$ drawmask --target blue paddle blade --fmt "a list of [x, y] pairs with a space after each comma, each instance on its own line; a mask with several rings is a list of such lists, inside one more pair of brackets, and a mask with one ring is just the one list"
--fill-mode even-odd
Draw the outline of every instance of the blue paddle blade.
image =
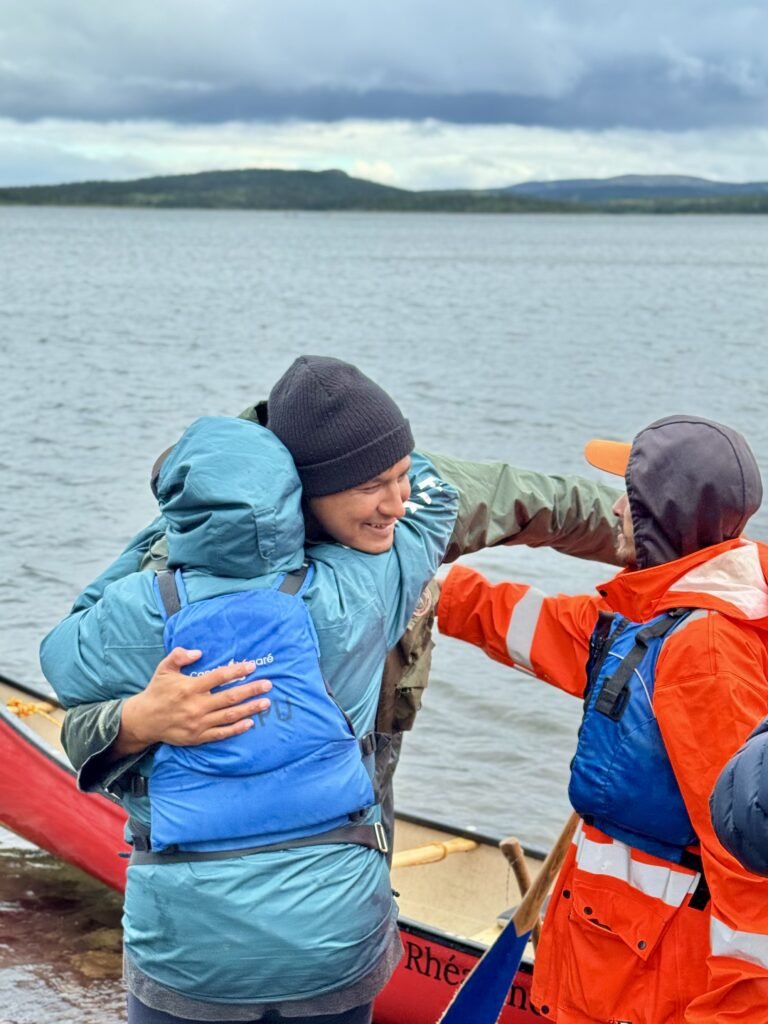
[[503, 1009], [506, 998], [518, 969], [531, 933], [526, 931], [519, 937], [511, 920], [493, 944], [482, 957], [460, 987], [440, 1020], [440, 1024], [496, 1024]]

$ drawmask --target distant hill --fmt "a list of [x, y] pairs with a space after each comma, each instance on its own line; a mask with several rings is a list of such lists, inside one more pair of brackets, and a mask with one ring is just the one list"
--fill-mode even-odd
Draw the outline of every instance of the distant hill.
[[155, 177], [124, 182], [99, 181], [60, 185], [17, 188], [0, 188], [0, 203], [38, 205], [90, 205], [168, 208], [209, 208], [283, 210], [453, 211], [460, 212], [556, 212], [572, 208], [571, 204], [529, 196], [506, 195], [498, 192], [448, 191], [415, 192], [391, 187], [352, 177], [337, 169], [317, 172], [269, 170], [214, 171], [187, 175]]
[[768, 213], [768, 182], [745, 184], [720, 183], [692, 177], [627, 175], [608, 179], [579, 179], [549, 182], [530, 182], [501, 189], [485, 190], [410, 191], [351, 177], [341, 170], [296, 171], [260, 170], [217, 171], [139, 179], [131, 181], [97, 181], [51, 186], [0, 188], [0, 204], [38, 205], [88, 205], [149, 208], [191, 208], [265, 210], [500, 213]]
[[504, 195], [533, 196], [543, 199], [589, 204], [599, 204], [620, 200], [648, 200], [669, 199], [680, 200], [703, 199], [720, 199], [727, 197], [768, 196], [768, 182], [742, 183], [714, 182], [703, 178], [673, 175], [624, 175], [605, 179], [571, 179], [552, 181], [532, 181], [498, 190]]

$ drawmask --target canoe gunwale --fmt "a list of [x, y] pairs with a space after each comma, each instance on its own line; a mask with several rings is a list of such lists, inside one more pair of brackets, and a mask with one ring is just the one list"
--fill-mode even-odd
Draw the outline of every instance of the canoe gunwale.
[[[489, 835], [475, 830], [458, 827], [452, 823], [407, 812], [402, 811], [398, 808], [396, 815], [397, 818], [409, 823], [429, 829], [440, 831], [456, 836], [473, 840], [480, 844], [489, 846], [498, 847], [503, 837]], [[538, 846], [521, 843], [524, 854], [535, 860], [544, 860], [547, 854], [546, 850]]]
[[[0, 718], [11, 729], [18, 733], [42, 755], [72, 776], [76, 776], [76, 772], [65, 754], [57, 749], [47, 742], [33, 729], [25, 723], [23, 719], [9, 710], [4, 704], [0, 704]], [[57, 703], [56, 698], [38, 686], [23, 684], [0, 673], [0, 683], [21, 691], [29, 696], [39, 700], [50, 701]]]

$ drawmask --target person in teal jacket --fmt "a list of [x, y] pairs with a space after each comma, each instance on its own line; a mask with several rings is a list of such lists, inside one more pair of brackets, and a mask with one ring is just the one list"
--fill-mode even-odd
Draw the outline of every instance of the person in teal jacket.
[[[131, 994], [146, 1008], [184, 1019], [261, 1019], [276, 1009], [293, 1018], [343, 1014], [368, 1005], [388, 978], [401, 953], [386, 861], [380, 850], [340, 843], [198, 861], [130, 865], [125, 904], [126, 977]], [[289, 454], [273, 433], [238, 419], [208, 418], [191, 425], [159, 473], [158, 494], [167, 524], [169, 566], [181, 568], [190, 603], [245, 589], [272, 586], [278, 574], [297, 569], [305, 559], [300, 483]], [[304, 598], [318, 636], [322, 671], [359, 737], [372, 730], [384, 657], [405, 629], [423, 589], [440, 564], [459, 509], [457, 491], [439, 480], [432, 464], [411, 449], [410, 431], [405, 431], [381, 467], [402, 506], [401, 516], [360, 527], [377, 532], [378, 555], [335, 544], [313, 544], [308, 561], [315, 571]], [[108, 585], [95, 605], [65, 619], [42, 643], [43, 669], [65, 706], [131, 696], [141, 691], [164, 656], [163, 621], [154, 590], [154, 572], [132, 573]], [[151, 827], [147, 796], [125, 794], [123, 802], [132, 817]], [[152, 781], [152, 754], [143, 757], [139, 771]], [[377, 464], [375, 459], [360, 466], [366, 482]], [[364, 821], [378, 820], [374, 805]]]

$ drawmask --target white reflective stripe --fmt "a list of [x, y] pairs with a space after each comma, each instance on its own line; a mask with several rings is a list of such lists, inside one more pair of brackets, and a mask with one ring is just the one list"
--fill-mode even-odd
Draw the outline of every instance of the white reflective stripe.
[[416, 482], [416, 485], [420, 491], [429, 488], [442, 490], [441, 482], [434, 476], [428, 476]]
[[710, 926], [710, 938], [712, 954], [716, 956], [732, 957], [756, 964], [768, 971], [768, 935], [759, 933], [750, 933], [731, 929], [712, 915]]
[[539, 615], [545, 596], [544, 592], [531, 587], [515, 605], [509, 625], [506, 640], [507, 650], [511, 659], [517, 664], [529, 670], [533, 668], [531, 661], [531, 646]]
[[615, 839], [608, 843], [597, 843], [587, 838], [582, 829], [576, 835], [577, 854], [576, 861], [579, 869], [597, 875], [609, 876], [623, 881], [644, 894], [660, 900], [671, 907], [679, 907], [688, 893], [696, 888], [701, 875], [632, 860], [630, 846]]
[[427, 476], [417, 481], [412, 488], [410, 498], [404, 502], [404, 506], [406, 514], [414, 515], [421, 511], [424, 506], [432, 505], [433, 497], [428, 493], [431, 489], [435, 494], [444, 494], [444, 489], [442, 483], [436, 476]]

